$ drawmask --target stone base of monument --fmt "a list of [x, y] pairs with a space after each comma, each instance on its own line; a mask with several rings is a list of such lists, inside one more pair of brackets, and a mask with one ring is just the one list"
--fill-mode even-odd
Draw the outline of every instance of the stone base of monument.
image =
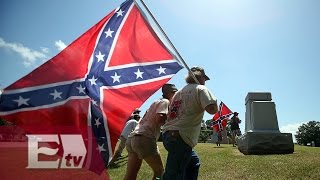
[[251, 155], [272, 154], [289, 154], [294, 152], [294, 146], [291, 133], [263, 132], [246, 132], [246, 133], [239, 137], [237, 141], [237, 144], [239, 151], [246, 155]]

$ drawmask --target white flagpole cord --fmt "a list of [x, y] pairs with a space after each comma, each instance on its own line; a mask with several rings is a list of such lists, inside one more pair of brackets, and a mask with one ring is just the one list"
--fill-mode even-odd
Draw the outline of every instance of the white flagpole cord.
[[198, 80], [195, 76], [193, 72], [190, 69], [180, 54], [173, 44], [164, 31], [160, 25], [151, 12], [147, 6], [144, 2], [143, 0], [140, 0], [142, 4], [147, 11], [150, 16], [156, 24], [157, 26], [164, 36], [169, 43], [170, 45], [178, 56], [179, 60], [182, 62], [185, 67], [189, 72], [190, 73], [197, 84], [200, 84]]

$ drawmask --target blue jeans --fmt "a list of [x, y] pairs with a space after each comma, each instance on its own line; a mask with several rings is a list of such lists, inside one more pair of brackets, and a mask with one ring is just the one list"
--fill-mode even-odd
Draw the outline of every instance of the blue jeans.
[[197, 179], [200, 166], [200, 161], [198, 156], [194, 150], [182, 140], [180, 136], [171, 136], [170, 133], [166, 132], [163, 135], [163, 142], [164, 146], [168, 152], [167, 160], [166, 164], [165, 171], [163, 178], [165, 180], [195, 180]]

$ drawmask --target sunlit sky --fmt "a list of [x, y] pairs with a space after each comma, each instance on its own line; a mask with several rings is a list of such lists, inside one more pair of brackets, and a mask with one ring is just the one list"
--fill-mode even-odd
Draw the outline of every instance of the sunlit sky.
[[[190, 68], [195, 65], [204, 67], [206, 72], [211, 79], [206, 84], [219, 100], [224, 102], [231, 110], [239, 112], [239, 116], [243, 121], [240, 126], [243, 133], [245, 125], [245, 98], [248, 92], [271, 92], [276, 108], [279, 126], [282, 132], [296, 133], [298, 126], [311, 120], [320, 120], [318, 107], [320, 87], [319, 79], [320, 55], [320, 1], [316, 0], [303, 1], [299, 0], [200, 0], [196, 1], [170, 0], [144, 0]], [[0, 88], [2, 89], [24, 76], [60, 51], [123, 2], [119, 0], [95, 0], [91, 1], [79, 0], [71, 0], [65, 1], [59, 0], [51, 1], [31, 0], [27, 1], [15, 0], [1, 0], [0, 5]], [[170, 82], [175, 84], [179, 89], [185, 85], [184, 78], [187, 72], [184, 68]], [[148, 99], [141, 108], [144, 112], [152, 102], [161, 96], [160, 90]], [[210, 114], [205, 114], [204, 120], [212, 118]]]

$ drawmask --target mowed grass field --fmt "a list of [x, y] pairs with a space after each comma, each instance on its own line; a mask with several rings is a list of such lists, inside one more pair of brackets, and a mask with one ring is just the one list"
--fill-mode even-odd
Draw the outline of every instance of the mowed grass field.
[[[279, 155], [243, 155], [236, 147], [232, 147], [232, 145], [223, 144], [217, 148], [215, 144], [205, 143], [199, 143], [195, 148], [195, 149], [199, 156], [201, 161], [201, 165], [198, 179], [201, 180], [224, 179], [268, 179], [276, 180], [301, 179], [320, 179], [320, 147], [310, 147], [295, 145], [295, 151], [293, 154]], [[108, 169], [108, 172], [111, 179], [118, 180], [123, 179], [126, 170], [127, 158], [125, 157], [116, 161], [117, 165]], [[152, 175], [152, 170], [144, 161], [138, 175], [138, 179], [145, 180], [151, 179]], [[163, 162], [166, 162], [167, 151], [163, 147], [162, 143], [158, 143]], [[126, 156], [126, 151], [122, 154]]]
[[[244, 155], [239, 152], [237, 148], [230, 145], [223, 144], [217, 148], [215, 144], [205, 143], [200, 143], [194, 148], [200, 157], [201, 165], [198, 180], [229, 179], [264, 179], [276, 180], [307, 179], [320, 179], [320, 147], [309, 147], [296, 145], [294, 154], [278, 155]], [[53, 170], [55, 169], [26, 169], [28, 163], [27, 152], [27, 148], [0, 148], [0, 179], [47, 179], [108, 179], [107, 173], [99, 176], [87, 170], [63, 169]], [[125, 176], [127, 161], [127, 153], [124, 149], [123, 157], [116, 161], [116, 166], [111, 167], [107, 171], [111, 180], [122, 180]], [[144, 161], [138, 175], [138, 180], [150, 180], [152, 176], [152, 171]], [[167, 152], [164, 148], [161, 142], [158, 142], [160, 152], [164, 165], [166, 161]]]

